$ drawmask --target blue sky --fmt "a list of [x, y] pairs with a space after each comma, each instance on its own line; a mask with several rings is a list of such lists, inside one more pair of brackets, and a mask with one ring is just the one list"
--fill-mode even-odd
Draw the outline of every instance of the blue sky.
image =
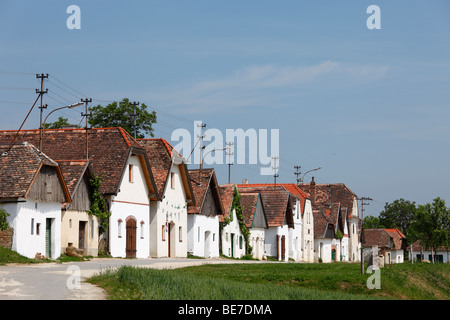
[[[446, 1], [212, 1], [1, 1], [0, 6], [0, 129], [15, 129], [19, 127], [36, 97], [35, 90], [39, 85], [35, 73], [47, 73], [51, 75], [45, 86], [50, 92], [44, 98], [49, 107], [48, 111], [90, 96], [96, 106], [127, 97], [157, 110], [158, 121], [154, 135], [169, 140], [174, 129], [185, 128], [193, 132], [193, 121], [201, 121], [225, 133], [225, 129], [280, 129], [279, 182], [295, 182], [294, 165], [300, 165], [302, 172], [321, 166], [321, 170], [305, 175], [306, 183], [314, 176], [318, 183], [346, 183], [357, 195], [374, 198], [364, 214], [378, 215], [386, 203], [401, 197], [422, 204], [439, 196], [449, 201], [450, 147], [450, 3]], [[238, 182], [245, 178], [252, 182], [273, 182], [273, 177], [259, 175], [259, 165], [233, 165], [232, 180]], [[81, 8], [81, 30], [68, 30], [66, 8], [73, 3]], [[381, 30], [369, 30], [366, 25], [368, 5], [377, 4], [381, 10]], [[55, 121], [58, 116], [68, 117], [72, 123], [80, 123], [82, 108], [53, 113]], [[215, 165], [220, 183], [227, 183], [228, 165]], [[39, 112], [36, 108], [25, 124], [25, 128], [38, 128]]]

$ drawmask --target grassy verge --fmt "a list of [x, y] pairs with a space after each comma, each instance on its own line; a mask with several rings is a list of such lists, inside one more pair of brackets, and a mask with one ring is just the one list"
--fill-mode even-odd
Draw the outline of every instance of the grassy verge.
[[158, 270], [123, 267], [116, 272], [106, 271], [88, 281], [106, 289], [110, 299], [119, 300], [125, 299], [166, 300], [265, 300], [352, 299], [412, 299], [416, 300], [433, 299], [450, 300], [450, 265], [440, 264], [403, 264], [381, 269], [381, 290], [369, 290], [366, 284], [369, 274], [361, 275], [359, 265], [347, 263], [321, 264], [258, 264], [208, 265], [171, 270]]

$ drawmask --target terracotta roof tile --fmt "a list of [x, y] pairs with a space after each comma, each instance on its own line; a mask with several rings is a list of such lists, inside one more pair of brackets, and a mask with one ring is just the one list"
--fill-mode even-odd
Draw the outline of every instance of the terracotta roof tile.
[[[88, 135], [89, 159], [95, 175], [99, 175], [105, 178], [100, 190], [103, 194], [117, 194], [128, 157], [131, 152], [138, 153], [146, 157], [144, 149], [140, 146], [128, 132], [121, 128], [93, 128], [88, 130]], [[52, 159], [59, 160], [72, 160], [86, 159], [86, 129], [48, 129], [44, 131], [42, 146], [43, 152], [49, 155]], [[39, 130], [22, 130], [17, 135], [16, 142], [20, 142], [27, 141], [39, 146]], [[10, 143], [17, 131], [0, 131], [0, 143]], [[155, 192], [156, 186], [150, 172], [148, 184], [151, 192]]]
[[282, 186], [273, 187], [273, 185], [263, 184], [240, 184], [238, 187], [239, 192], [244, 193], [250, 192], [251, 193], [260, 192], [263, 205], [269, 227], [276, 226], [282, 226], [286, 221], [289, 226], [293, 226], [293, 215], [292, 211], [293, 199], [291, 194]]
[[259, 193], [245, 192], [247, 193], [241, 193], [241, 206], [245, 224], [248, 228], [252, 227], [252, 223], [254, 218], [254, 216], [256, 209]]
[[[40, 169], [42, 165], [52, 166], [59, 168], [58, 163], [49, 158], [48, 156], [42, 153], [33, 145], [27, 142], [12, 145], [8, 151], [8, 145], [0, 145], [0, 198], [9, 198], [26, 197], [27, 193]], [[68, 199], [70, 202], [70, 197], [67, 193]], [[63, 181], [63, 188], [66, 188]]]
[[[230, 214], [233, 201], [234, 189], [235, 191], [236, 185], [234, 184], [228, 184], [224, 185], [220, 185], [219, 188], [222, 201], [224, 209], [224, 214], [219, 217], [220, 221], [222, 222], [229, 217]], [[242, 204], [242, 199], [241, 202]]]
[[188, 205], [188, 214], [197, 214], [201, 213], [202, 207], [207, 194], [208, 189], [211, 189], [217, 208], [219, 208], [219, 212], [217, 214], [224, 214], [224, 207], [220, 195], [219, 185], [218, 185], [214, 169], [210, 168], [201, 169], [192, 169], [188, 171], [191, 182], [193, 192], [195, 200], [195, 205]]

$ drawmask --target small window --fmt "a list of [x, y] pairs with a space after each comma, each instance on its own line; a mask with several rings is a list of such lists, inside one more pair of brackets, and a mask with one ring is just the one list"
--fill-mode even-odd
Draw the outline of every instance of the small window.
[[40, 235], [40, 223], [37, 223], [36, 226], [36, 235]]
[[140, 237], [142, 239], [144, 239], [144, 229], [145, 231], [144, 227], [145, 225], [144, 221], [141, 221], [140, 226], [141, 227], [140, 234], [141, 232]]
[[242, 249], [243, 245], [243, 238], [241, 235], [239, 238], [239, 248]]
[[91, 226], [91, 239], [94, 239], [95, 227], [95, 221], [96, 220], [92, 219], [90, 224]]
[[175, 189], [175, 180], [174, 177], [175, 179], [175, 174], [176, 173], [172, 172], [171, 171], [170, 176], [171, 189]]
[[200, 227], [198, 227], [198, 242], [200, 242]]
[[31, 221], [31, 235], [34, 235], [34, 218], [32, 218]]
[[121, 238], [122, 236], [122, 223], [123, 223], [121, 219], [119, 219], [118, 222], [118, 237]]
[[162, 225], [162, 241], [165, 241], [165, 225]]
[[135, 182], [133, 180], [133, 165], [131, 164], [129, 164], [129, 182], [131, 183]]
[[182, 228], [180, 225], [179, 230], [179, 242], [182, 242]]

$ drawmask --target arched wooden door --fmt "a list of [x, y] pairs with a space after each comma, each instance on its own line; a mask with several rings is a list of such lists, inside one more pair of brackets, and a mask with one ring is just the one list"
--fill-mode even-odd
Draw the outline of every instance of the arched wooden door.
[[136, 228], [137, 230], [136, 221], [134, 218], [128, 218], [126, 222], [126, 257], [129, 258], [135, 258], [136, 256]]

